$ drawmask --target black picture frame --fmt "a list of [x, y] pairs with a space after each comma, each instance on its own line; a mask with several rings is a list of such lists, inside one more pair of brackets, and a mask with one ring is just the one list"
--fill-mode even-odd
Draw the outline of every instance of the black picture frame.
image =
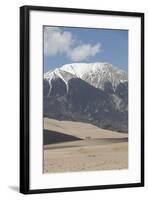
[[[86, 9], [64, 8], [51, 7], [31, 6], [22, 6], [20, 9], [20, 192], [24, 194], [45, 193], [74, 191], [89, 190], [108, 189], [119, 188], [140, 187], [144, 186], [144, 13], [130, 12], [113, 11], [95, 10]], [[34, 10], [47, 12], [49, 11], [52, 12], [57, 12], [79, 13], [103, 15], [121, 16], [125, 16], [140, 17], [141, 21], [141, 181], [138, 183], [116, 184], [114, 185], [102, 185], [88, 186], [63, 188], [45, 189], [39, 189], [31, 190], [29, 186], [30, 186], [30, 169], [29, 171], [30, 155], [29, 157], [30, 147], [29, 130], [30, 124], [29, 120], [30, 118], [29, 114], [30, 110], [29, 96], [30, 92], [29, 67], [29, 47], [30, 41], [29, 34], [30, 26], [29, 22], [30, 18], [30, 11]]]

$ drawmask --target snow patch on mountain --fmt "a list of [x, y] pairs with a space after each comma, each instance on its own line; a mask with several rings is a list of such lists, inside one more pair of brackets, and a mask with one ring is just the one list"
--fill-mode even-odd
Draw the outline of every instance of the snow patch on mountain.
[[110, 64], [106, 63], [100, 63], [96, 62], [98, 63], [75, 63], [63, 65], [62, 67], [49, 70], [48, 72], [44, 74], [44, 78], [49, 81], [50, 89], [51, 92], [52, 84], [52, 80], [56, 78], [60, 78], [66, 84], [67, 92], [68, 90], [68, 81], [73, 78], [79, 78], [85, 81], [91, 85], [97, 88], [104, 89], [106, 83], [111, 83], [112, 86], [114, 91], [116, 90], [117, 86], [121, 83], [128, 81], [128, 77], [127, 73], [122, 70], [119, 69]]
[[67, 89], [67, 93], [69, 88], [68, 83], [68, 81], [73, 78], [77, 78], [75, 75], [68, 72], [64, 71], [59, 68], [56, 68], [56, 69], [48, 71], [48, 72], [44, 74], [44, 80], [45, 78], [48, 82], [50, 87], [49, 94], [47, 95], [50, 95], [52, 87], [52, 80], [59, 78], [65, 83]]
[[122, 82], [127, 81], [128, 77], [127, 78], [127, 73], [117, 68], [113, 67], [113, 65], [106, 63], [73, 63], [75, 64], [70, 64], [62, 66], [61, 69], [68, 72], [73, 74], [79, 78], [87, 82], [91, 85], [97, 88], [104, 89], [104, 84], [108, 82], [110, 82], [111, 83], [114, 90], [115, 90], [119, 83]]

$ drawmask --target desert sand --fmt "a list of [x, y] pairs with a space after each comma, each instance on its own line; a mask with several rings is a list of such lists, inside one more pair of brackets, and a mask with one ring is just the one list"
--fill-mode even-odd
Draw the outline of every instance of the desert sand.
[[[79, 122], [63, 121], [59, 121], [57, 120], [44, 118], [44, 128], [46, 131], [46, 136], [48, 139], [46, 142], [46, 146], [44, 143], [44, 173], [63, 172], [86, 171], [103, 170], [107, 170], [124, 169], [128, 168], [128, 134], [111, 131], [102, 129], [95, 126], [91, 124]], [[50, 141], [51, 136], [50, 133], [53, 132], [52, 137], [52, 143], [47, 141]], [[54, 134], [56, 134], [56, 139], [61, 138], [58, 140], [53, 139]]]

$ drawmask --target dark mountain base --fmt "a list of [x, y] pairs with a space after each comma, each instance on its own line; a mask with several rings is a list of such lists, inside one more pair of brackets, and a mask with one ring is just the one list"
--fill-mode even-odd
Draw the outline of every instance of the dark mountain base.
[[[62, 80], [58, 78], [52, 82], [52, 91], [48, 83], [48, 81], [44, 80], [44, 88], [43, 109], [44, 117], [53, 118], [52, 119], [73, 121], [90, 123], [95, 125], [101, 128], [121, 132], [128, 132], [128, 97], [127, 99], [128, 93], [128, 87], [127, 83], [125, 84], [120, 84], [115, 92], [111, 90], [108, 92], [94, 87], [82, 80], [77, 78], [71, 79], [68, 83], [68, 92], [65, 84], [63, 84]], [[51, 91], [49, 95], [50, 89]]]

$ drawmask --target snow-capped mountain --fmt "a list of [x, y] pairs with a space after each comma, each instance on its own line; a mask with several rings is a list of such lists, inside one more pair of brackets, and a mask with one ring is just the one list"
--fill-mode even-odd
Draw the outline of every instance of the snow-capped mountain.
[[44, 92], [43, 104], [44, 116], [60, 120], [82, 121], [94, 124], [97, 126], [104, 128], [118, 131], [127, 132], [128, 128], [128, 77], [127, 73], [114, 67], [110, 64], [104, 63], [72, 63], [74, 64], [69, 64], [51, 70], [44, 74], [44, 85], [43, 94]]
[[103, 89], [104, 91], [106, 83], [111, 83], [113, 91], [114, 90], [115, 91], [118, 85], [122, 82], [126, 82], [128, 79], [127, 73], [114, 67], [110, 64], [106, 63], [74, 63], [72, 64], [67, 64], [62, 66], [62, 67], [51, 70], [49, 72], [45, 73], [44, 78], [49, 81], [50, 86], [51, 84], [51, 80], [58, 77], [62, 79], [68, 87], [68, 81], [72, 78], [79, 78], [85, 81], [91, 85], [97, 88]]

